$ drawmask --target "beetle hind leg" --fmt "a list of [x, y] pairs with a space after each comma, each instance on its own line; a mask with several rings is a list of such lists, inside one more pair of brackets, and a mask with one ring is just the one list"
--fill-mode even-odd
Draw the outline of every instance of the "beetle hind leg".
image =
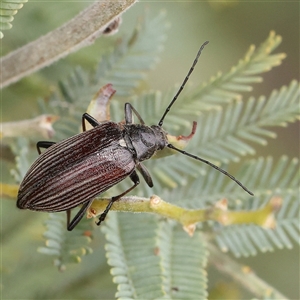
[[68, 231], [72, 231], [74, 228], [80, 221], [91, 204], [93, 200], [93, 199], [89, 201], [85, 203], [84, 203], [79, 211], [72, 220], [70, 223], [71, 211], [70, 209], [66, 211], [67, 213], [67, 227]]
[[[99, 220], [96, 224], [99, 226], [101, 222], [105, 220], [106, 216], [111, 208], [114, 202], [118, 200], [132, 190], [140, 183], [139, 178], [136, 172], [134, 171], [130, 176], [130, 178], [133, 182], [135, 184], [124, 192], [118, 195], [119, 196], [112, 197], [109, 203], [103, 213], [100, 215]], [[79, 211], [72, 220], [70, 223], [71, 215], [71, 210], [67, 210], [67, 227], [68, 231], [72, 231], [75, 227], [80, 221], [93, 201], [93, 199], [89, 201], [85, 203], [84, 203]]]
[[112, 197], [109, 203], [103, 213], [100, 215], [99, 220], [99, 221], [95, 223], [99, 226], [101, 223], [101, 222], [105, 220], [106, 216], [111, 208], [114, 202], [118, 200], [122, 197], [128, 193], [132, 190], [140, 183], [139, 178], [136, 172], [134, 171], [130, 176], [130, 178], [133, 182], [135, 184], [124, 192], [120, 194], [117, 196]]

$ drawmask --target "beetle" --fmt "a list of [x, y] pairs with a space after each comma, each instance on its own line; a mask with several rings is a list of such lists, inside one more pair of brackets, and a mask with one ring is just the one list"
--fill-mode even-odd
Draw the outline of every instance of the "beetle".
[[[149, 187], [153, 187], [153, 182], [150, 174], [141, 162], [149, 159], [157, 152], [167, 147], [211, 166], [232, 179], [252, 196], [254, 194], [230, 174], [210, 162], [176, 147], [168, 142], [167, 134], [162, 128], [164, 119], [179, 96], [195, 67], [203, 49], [209, 42], [205, 42], [200, 48], [189, 71], [179, 89], [165, 111], [157, 125], [147, 126], [140, 115], [130, 103], [125, 103], [125, 122], [116, 123], [111, 121], [99, 122], [90, 115], [85, 112], [82, 117], [82, 124], [83, 132], [57, 143], [44, 141], [37, 142], [37, 149], [40, 155], [30, 168], [20, 185], [18, 194], [17, 207], [21, 209], [50, 212], [67, 211], [67, 228], [70, 232], [78, 224], [96, 196], [104, 192], [129, 176], [134, 184], [122, 193], [112, 198], [96, 224], [101, 225], [114, 202], [134, 189], [140, 182], [137, 169]], [[70, 209], [83, 205], [74, 218], [70, 222]], [[94, 127], [86, 132], [86, 121]], [[133, 114], [138, 118], [139, 124], [133, 123]], [[41, 148], [48, 149], [41, 154]]]

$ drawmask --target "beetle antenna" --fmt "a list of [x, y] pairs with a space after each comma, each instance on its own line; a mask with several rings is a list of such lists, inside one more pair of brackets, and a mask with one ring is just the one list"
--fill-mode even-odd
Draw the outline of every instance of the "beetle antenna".
[[193, 71], [197, 63], [202, 51], [204, 48], [204, 47], [210, 42], [206, 41], [201, 46], [191, 67], [188, 73], [178, 91], [168, 106], [158, 124], [158, 126], [162, 127], [164, 119], [167, 114], [170, 110], [172, 106], [182, 91], [189, 78], [189, 77]]
[[222, 173], [227, 176], [234, 181], [240, 186], [248, 193], [252, 196], [254, 196], [254, 194], [246, 188], [243, 184], [230, 174], [224, 170], [215, 165], [210, 162], [199, 157], [189, 153], [183, 150], [177, 148], [171, 144], [169, 144], [166, 146], [177, 151], [185, 155], [200, 161], [214, 168]]

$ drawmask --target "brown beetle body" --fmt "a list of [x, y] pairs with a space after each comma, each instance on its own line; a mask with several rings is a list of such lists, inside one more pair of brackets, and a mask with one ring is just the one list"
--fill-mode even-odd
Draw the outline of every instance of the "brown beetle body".
[[[152, 178], [141, 162], [150, 158], [158, 151], [168, 147], [192, 158], [208, 164], [232, 179], [252, 196], [253, 194], [231, 175], [208, 161], [177, 148], [168, 142], [166, 133], [162, 128], [163, 120], [181, 92], [196, 64], [203, 48], [209, 42], [205, 42], [201, 47], [191, 67], [180, 88], [165, 111], [158, 125], [146, 126], [140, 115], [129, 103], [125, 103], [125, 124], [121, 123], [107, 122], [100, 123], [86, 112], [82, 117], [83, 132], [56, 144], [52, 142], [38, 142], [37, 147], [40, 154], [40, 147], [48, 148], [31, 166], [20, 186], [17, 203], [17, 208], [53, 212], [68, 211], [68, 230], [72, 230], [79, 222], [95, 197], [128, 177], [133, 181], [134, 185], [119, 195], [113, 197], [99, 218], [98, 225], [104, 220], [113, 203], [136, 187], [139, 183], [139, 178], [136, 169], [140, 172], [149, 187], [153, 186]], [[69, 217], [70, 209], [82, 204], [80, 210], [70, 223]], [[95, 128], [85, 132], [85, 119]], [[133, 112], [139, 120], [140, 124], [133, 124]]]
[[[95, 197], [130, 176], [135, 184], [130, 190], [139, 183], [139, 178], [135, 172], [136, 168], [140, 171], [149, 186], [154, 186], [147, 170], [142, 166], [141, 162], [153, 156], [155, 152], [166, 147], [168, 143], [165, 132], [158, 126], [149, 127], [143, 124], [131, 124], [129, 119], [125, 125], [120, 123], [108, 122], [99, 123], [88, 114], [84, 114], [82, 119], [90, 121], [94, 128], [71, 137], [59, 143], [48, 144], [47, 148], [33, 164], [25, 176], [19, 188], [17, 204], [17, 208], [49, 212], [67, 211], [84, 203], [84, 212]], [[125, 104], [125, 111], [131, 111], [131, 104]], [[70, 231], [78, 222], [69, 226]], [[127, 118], [133, 118], [129, 114]]]
[[121, 130], [118, 124], [111, 122], [107, 122], [88, 131], [78, 134], [52, 146], [42, 153], [29, 170], [20, 186], [17, 204], [18, 208], [52, 212], [62, 211], [73, 208], [100, 194], [130, 175], [136, 167], [130, 151], [126, 148], [121, 146], [119, 141], [123, 139]]

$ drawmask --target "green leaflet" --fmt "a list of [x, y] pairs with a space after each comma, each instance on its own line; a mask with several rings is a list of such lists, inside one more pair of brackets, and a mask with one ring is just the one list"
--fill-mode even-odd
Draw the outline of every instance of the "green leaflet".
[[[251, 198], [242, 190], [231, 181], [227, 180], [223, 175], [215, 171], [209, 169], [206, 175], [200, 178], [189, 179], [189, 184], [185, 186], [181, 186], [171, 191], [166, 191], [160, 194], [165, 200], [187, 208], [201, 208], [213, 205], [219, 200], [223, 198], [228, 199], [230, 210], [245, 210], [249, 211], [258, 209], [265, 205], [272, 197], [278, 197], [282, 198], [282, 206], [279, 211], [275, 216], [276, 220], [276, 229], [266, 229], [253, 225], [234, 225], [226, 227], [210, 223], [214, 232], [215, 238], [220, 248], [224, 251], [232, 251], [236, 257], [242, 256], [257, 255], [258, 252], [274, 251], [275, 249], [292, 248], [295, 243], [299, 243], [300, 238], [298, 225], [300, 209], [298, 198], [299, 192], [299, 163], [298, 159], [289, 160], [285, 155], [274, 165], [272, 157], [251, 160], [242, 165], [236, 176], [254, 192], [255, 196]], [[253, 176], [253, 174], [259, 174], [259, 176]]]
[[108, 262], [112, 268], [113, 281], [118, 284], [118, 291], [116, 295], [119, 299], [192, 299], [200, 298], [204, 299], [208, 296], [206, 291], [207, 283], [205, 268], [208, 254], [205, 247], [205, 243], [201, 235], [198, 233], [191, 237], [173, 222], [169, 222], [164, 220], [158, 221], [156, 217], [149, 215], [139, 215], [135, 214], [133, 219], [127, 214], [111, 214], [102, 229], [105, 234], [107, 239], [107, 243], [106, 247]]
[[84, 218], [82, 221], [74, 231], [70, 232], [66, 231], [66, 213], [64, 212], [62, 213], [55, 213], [49, 214], [49, 218], [46, 222], [47, 229], [44, 233], [44, 238], [46, 239], [44, 247], [39, 247], [38, 252], [55, 257], [54, 261], [54, 265], [58, 267], [58, 269], [62, 271], [66, 269], [66, 265], [70, 263], [77, 263], [81, 262], [81, 257], [94, 251], [87, 245], [91, 242], [91, 238], [86, 233], [92, 230], [90, 221]]
[[108, 262], [112, 268], [111, 273], [114, 278], [114, 282], [118, 284], [118, 291], [116, 295], [119, 299], [151, 299], [162, 298], [165, 294], [163, 290], [159, 256], [155, 255], [157, 219], [149, 215], [136, 215], [132, 218], [126, 214], [111, 214], [102, 229], [106, 236], [107, 242], [106, 247]]
[[150, 20], [149, 16], [146, 14], [142, 23], [137, 25], [132, 35], [129, 39], [123, 40], [121, 44], [110, 53], [102, 58], [93, 77], [93, 84], [100, 87], [110, 82], [117, 91], [115, 96], [122, 97], [130, 97], [139, 84], [146, 76], [145, 72], [150, 70], [158, 61], [157, 55], [162, 49], [165, 38], [165, 34], [167, 26], [165, 22], [165, 14], [161, 12], [158, 16]]
[[236, 99], [241, 99], [241, 93], [252, 91], [253, 87], [252, 85], [256, 83], [262, 82], [262, 77], [258, 75], [271, 70], [274, 67], [280, 65], [286, 55], [282, 53], [278, 54], [271, 54], [281, 42], [281, 37], [277, 35], [272, 31], [267, 39], [256, 49], [255, 45], [250, 46], [249, 51], [245, 54], [244, 58], [239, 61], [237, 65], [232, 67], [230, 71], [224, 74], [219, 73], [213, 77], [207, 82], [196, 85], [197, 87], [187, 94], [187, 100], [183, 102], [178, 101], [176, 110], [174, 110], [174, 114], [180, 114], [185, 113], [195, 115], [199, 110], [210, 109], [218, 105], [228, 103]]
[[[7, 30], [13, 27], [11, 23], [14, 19], [13, 15], [17, 14], [18, 10], [22, 8], [23, 7], [23, 3], [25, 3], [29, 0], [11, 0], [13, 1], [7, 0], [1, 0], [0, 3], [0, 30], [6, 30]], [[0, 40], [4, 36], [2, 32], [3, 31], [0, 31]]]
[[[293, 159], [289, 161], [284, 155], [273, 168], [273, 161], [271, 158], [254, 160], [250, 161], [244, 176], [240, 174], [241, 179], [246, 180], [247, 174], [260, 174], [260, 177], [252, 176], [246, 181], [249, 186], [253, 188], [254, 193], [256, 196], [252, 199], [248, 201], [242, 201], [244, 208], [248, 210], [257, 209], [273, 197], [278, 197], [282, 198], [282, 206], [276, 216], [276, 227], [273, 229], [266, 229], [253, 225], [235, 226], [225, 227], [221, 229], [217, 226], [216, 231], [216, 240], [220, 248], [224, 251], [231, 251], [237, 257], [243, 256], [256, 255], [259, 249], [260, 252], [273, 251], [277, 248], [281, 249], [286, 248], [291, 249], [295, 243], [299, 243], [300, 238], [299, 227], [299, 221], [300, 205], [298, 197], [299, 193], [299, 163], [298, 159]], [[234, 200], [231, 206], [235, 206]]]
[[164, 289], [170, 299], [207, 299], [207, 275], [205, 270], [206, 266], [208, 253], [206, 249], [206, 245], [201, 233], [197, 232], [192, 238], [179, 226], [173, 222], [161, 221], [157, 231], [157, 250], [160, 257], [163, 277]]
[[12, 145], [12, 150], [16, 156], [16, 168], [11, 170], [11, 174], [12, 174], [16, 182], [20, 183], [24, 177], [28, 170], [31, 164], [32, 157], [29, 157], [29, 144], [28, 140], [20, 136], [17, 140], [16, 144]]

